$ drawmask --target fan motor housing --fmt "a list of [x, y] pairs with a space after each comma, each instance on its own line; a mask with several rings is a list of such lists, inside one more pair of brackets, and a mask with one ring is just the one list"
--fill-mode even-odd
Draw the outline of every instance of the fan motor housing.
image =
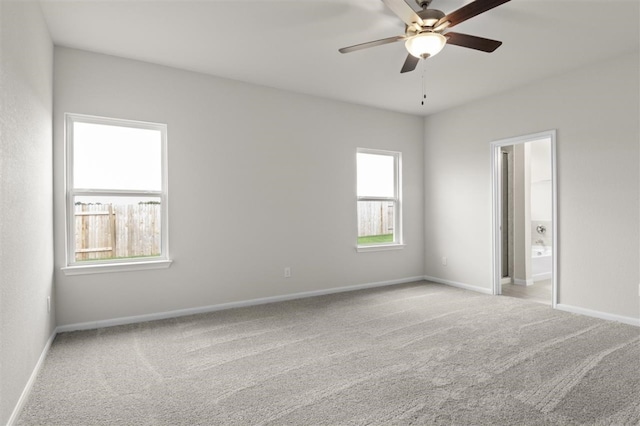
[[416, 13], [423, 21], [425, 25], [422, 28], [422, 30], [418, 30], [415, 26], [405, 26], [405, 33], [407, 37], [413, 36], [426, 30], [428, 31], [432, 29], [435, 24], [442, 18], [446, 15], [441, 11], [433, 9], [424, 9]]
[[422, 19], [427, 27], [431, 27], [435, 25], [439, 20], [445, 16], [445, 15], [442, 11], [434, 9], [424, 9], [415, 13]]

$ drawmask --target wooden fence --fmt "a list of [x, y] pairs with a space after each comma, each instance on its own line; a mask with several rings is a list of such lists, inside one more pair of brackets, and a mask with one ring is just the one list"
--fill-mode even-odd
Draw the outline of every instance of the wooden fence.
[[394, 204], [389, 202], [373, 201], [360, 201], [358, 204], [358, 237], [377, 235], [393, 234], [394, 224]]
[[[138, 204], [75, 204], [75, 245], [76, 261], [160, 255], [161, 249], [161, 207], [159, 203], [142, 203]], [[358, 202], [358, 236], [384, 235], [393, 233], [394, 223], [394, 203], [374, 201], [376, 202]]]
[[161, 251], [161, 220], [159, 203], [142, 203], [138, 204], [75, 204], [75, 245], [76, 261], [99, 259], [121, 258], [159, 255]]

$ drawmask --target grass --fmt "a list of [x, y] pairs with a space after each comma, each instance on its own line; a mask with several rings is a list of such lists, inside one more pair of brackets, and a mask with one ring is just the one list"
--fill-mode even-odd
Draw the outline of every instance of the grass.
[[378, 235], [366, 236], [358, 237], [358, 245], [366, 245], [386, 243], [393, 243], [393, 234], [381, 234], [383, 235]]

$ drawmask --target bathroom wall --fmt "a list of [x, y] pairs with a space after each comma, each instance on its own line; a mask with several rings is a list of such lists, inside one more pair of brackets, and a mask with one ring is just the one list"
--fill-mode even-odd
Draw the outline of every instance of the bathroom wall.
[[[530, 232], [532, 244], [538, 245], [536, 242], [542, 241], [544, 246], [551, 246], [553, 242], [552, 225], [552, 187], [551, 148], [551, 144], [549, 140], [541, 140], [539, 141], [529, 142], [530, 146], [531, 184], [531, 213]], [[546, 230], [544, 233], [538, 233], [536, 229], [538, 225], [544, 226]]]

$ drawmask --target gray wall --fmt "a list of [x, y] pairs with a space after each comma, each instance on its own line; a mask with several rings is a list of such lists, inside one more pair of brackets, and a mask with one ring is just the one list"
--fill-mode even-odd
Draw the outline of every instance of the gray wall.
[[[423, 275], [423, 118], [341, 103], [115, 57], [55, 47], [54, 117], [55, 263], [59, 326], [260, 298], [414, 277]], [[168, 123], [170, 250], [174, 263], [170, 269], [94, 275], [66, 276], [59, 270], [64, 264], [63, 114], [67, 112]], [[404, 226], [405, 250], [356, 253], [355, 159], [357, 146], [403, 152]], [[292, 278], [282, 278], [285, 265], [292, 267]]]
[[52, 148], [51, 144], [52, 84], [52, 64], [53, 46], [43, 19], [39, 4], [35, 2], [11, 2], [1, 1], [0, 6], [0, 125], [0, 409], [0, 424], [6, 424], [54, 328], [54, 312], [48, 313], [46, 298], [52, 294], [53, 249], [52, 208]]
[[[427, 275], [489, 289], [491, 285], [491, 213], [490, 142], [557, 128], [559, 303], [638, 319], [640, 308], [638, 293], [639, 271], [639, 137], [639, 58], [636, 52], [621, 57], [605, 59], [594, 65], [428, 117], [425, 121], [425, 271]], [[441, 256], [448, 256], [448, 266], [441, 265]]]

